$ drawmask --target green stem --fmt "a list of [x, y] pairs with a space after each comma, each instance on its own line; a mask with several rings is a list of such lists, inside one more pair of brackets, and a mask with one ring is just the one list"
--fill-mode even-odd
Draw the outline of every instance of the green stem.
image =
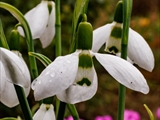
[[[21, 12], [16, 8], [15, 7], [3, 2], [0, 2], [0, 8], [2, 8], [8, 11], [22, 24], [24, 31], [27, 41], [28, 49], [29, 52], [34, 52], [34, 48], [33, 43], [31, 31], [29, 26], [26, 20]], [[36, 78], [38, 76], [38, 72], [35, 58], [33, 56], [29, 56], [30, 65], [31, 71], [33, 78]]]
[[[127, 57], [127, 49], [128, 43], [129, 29], [130, 21], [132, 6], [132, 0], [123, 0], [123, 28], [122, 37], [121, 52], [121, 58], [125, 59], [126, 61]], [[119, 91], [119, 97], [118, 112], [118, 120], [124, 120], [124, 115], [125, 105], [125, 101], [126, 87], [120, 84]]]
[[60, 101], [59, 112], [58, 113], [57, 120], [64, 120], [65, 109], [66, 107], [66, 103]]
[[21, 108], [23, 112], [23, 114], [25, 118], [25, 120], [33, 120], [32, 117], [32, 113], [31, 113], [29, 105], [26, 97], [24, 92], [23, 88], [17, 85], [14, 85], [16, 91], [19, 101]]
[[[60, 8], [60, 0], [55, 0], [55, 4], [56, 14], [56, 21], [55, 25], [56, 29], [56, 36], [55, 34], [56, 42], [56, 57], [61, 56], [61, 23]], [[56, 116], [58, 119], [59, 120], [64, 119], [61, 117], [64, 117], [65, 108], [64, 110], [62, 110], [62, 108], [60, 110], [60, 106], [64, 106], [62, 105], [62, 102], [60, 102], [57, 98], [56, 101]], [[65, 106], [66, 104], [67, 103], [63, 103]], [[61, 111], [63, 111], [62, 114]]]
[[79, 116], [75, 106], [72, 104], [67, 104], [67, 107], [71, 114], [74, 119], [75, 120], [79, 120]]
[[56, 36], [55, 34], [56, 42], [56, 57], [60, 56], [61, 54], [61, 24], [60, 11], [60, 0], [55, 0], [56, 6], [55, 4], [56, 8], [56, 24], [55, 22], [56, 30]]

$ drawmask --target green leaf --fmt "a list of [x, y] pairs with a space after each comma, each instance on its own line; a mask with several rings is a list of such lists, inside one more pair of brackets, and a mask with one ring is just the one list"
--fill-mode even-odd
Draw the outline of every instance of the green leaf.
[[79, 19], [82, 14], [86, 14], [88, 6], [89, 0], [77, 0], [76, 3], [75, 7], [74, 12], [72, 23], [72, 33], [71, 44], [70, 51], [71, 53], [75, 51], [76, 47], [76, 40], [75, 42], [76, 38], [76, 33], [78, 26], [79, 22], [81, 22], [80, 19]]
[[0, 20], [0, 47], [3, 47], [9, 49], [9, 47], [7, 43], [6, 37], [5, 37], [2, 24], [1, 19]]
[[144, 104], [144, 106], [148, 113], [150, 117], [150, 120], [154, 120], [154, 118], [153, 114], [146, 104]]
[[16, 118], [11, 117], [1, 118], [0, 120], [22, 120], [19, 116]]
[[31, 56], [35, 57], [36, 58], [46, 67], [52, 62], [50, 59], [42, 54], [33, 52], [32, 52], [27, 53]]

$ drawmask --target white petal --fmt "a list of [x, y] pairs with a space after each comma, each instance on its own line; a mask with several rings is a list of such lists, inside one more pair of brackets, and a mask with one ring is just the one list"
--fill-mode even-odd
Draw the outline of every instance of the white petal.
[[41, 35], [40, 40], [42, 44], [42, 47], [45, 48], [51, 43], [55, 35], [55, 5], [53, 1], [50, 1], [50, 2], [52, 5], [52, 11], [50, 15], [49, 16], [48, 23], [46, 29], [45, 29], [43, 34]]
[[40, 75], [32, 84], [32, 88], [34, 91], [35, 100], [40, 100], [44, 98], [52, 96], [59, 93], [60, 92], [66, 89], [74, 82], [76, 75], [78, 67], [78, 54], [80, 53], [74, 53], [69, 55], [58, 57], [55, 60], [55, 61], [50, 64]]
[[71, 85], [69, 88], [62, 92], [58, 94], [57, 95], [58, 99], [59, 99], [64, 102], [68, 103], [73, 104], [80, 102], [85, 101], [92, 98], [95, 94], [97, 90], [97, 75], [95, 71], [95, 69], [93, 69], [94, 71], [94, 78], [92, 84], [89, 86], [82, 86], [75, 84]]
[[28, 88], [30, 85], [30, 77], [28, 69], [26, 65], [22, 59], [22, 58], [19, 57], [14, 53], [6, 49], [2, 48], [0, 48], [1, 55], [0, 60], [2, 63], [5, 70], [5, 75], [6, 73], [7, 81], [8, 79], [10, 83], [11, 82], [20, 86]]
[[34, 114], [33, 119], [34, 120], [44, 120], [44, 118], [46, 111], [46, 105], [45, 104], [41, 104], [41, 105], [37, 112]]
[[[5, 86], [5, 79], [7, 79], [5, 74], [5, 70], [1, 61], [0, 62], [0, 95], [3, 90], [4, 90]], [[0, 56], [1, 58], [1, 54]]]
[[[1, 91], [0, 97], [0, 101], [5, 105], [9, 107], [13, 107], [19, 104], [19, 100], [18, 100], [16, 92], [13, 84], [9, 82], [5, 81], [5, 79], [0, 82], [5, 82], [5, 86], [3, 87], [5, 87], [3, 91]], [[30, 91], [30, 87], [26, 88], [24, 88], [25, 94], [27, 97]]]
[[[48, 1], [42, 1], [42, 2], [25, 14], [25, 17], [30, 27], [32, 33], [33, 39], [40, 38], [40, 37], [43, 33], [46, 27], [48, 21], [49, 15], [48, 9], [47, 4], [48, 6]], [[24, 36], [23, 30], [21, 28], [17, 29], [19, 30], [20, 34]]]
[[44, 117], [44, 120], [56, 120], [53, 106], [54, 105], [50, 105], [50, 107], [47, 111]]
[[128, 62], [118, 57], [112, 55], [102, 54], [95, 53], [95, 56], [97, 59], [102, 65], [112, 76], [114, 78], [120, 83], [129, 88], [133, 90], [141, 92], [145, 94], [147, 94], [149, 92], [149, 88], [147, 84], [145, 79], [138, 69]]
[[128, 57], [135, 63], [139, 66], [146, 70], [150, 71], [151, 72], [153, 70], [154, 66], [154, 57], [152, 52], [149, 46], [142, 36], [130, 28], [129, 31], [129, 36], [128, 51]]
[[94, 52], [98, 52], [98, 51], [102, 46], [108, 39], [110, 35], [110, 33], [112, 29], [113, 25], [115, 25], [114, 21], [113, 23], [104, 25], [105, 26], [100, 27], [93, 31], [93, 38], [92, 51]]
[[[0, 84], [1, 82], [0, 87], [0, 101], [5, 105], [9, 107], [13, 107], [17, 105], [18, 105], [19, 102], [17, 96], [15, 89], [12, 83], [8, 82], [9, 81], [7, 76], [6, 78], [6, 76], [5, 71], [3, 65], [1, 61], [0, 62], [0, 67], [1, 71], [0, 78]], [[24, 90], [27, 97], [30, 91], [30, 85], [28, 88], [24, 88]]]

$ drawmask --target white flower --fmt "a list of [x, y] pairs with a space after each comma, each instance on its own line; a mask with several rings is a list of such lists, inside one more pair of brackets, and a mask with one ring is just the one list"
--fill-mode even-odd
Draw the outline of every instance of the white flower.
[[[116, 54], [120, 52], [121, 52], [121, 38], [122, 28], [123, 24], [119, 23], [118, 23], [114, 21], [114, 22], [105, 25], [95, 30], [94, 29], [93, 36], [93, 42], [92, 51], [97, 52], [106, 41], [106, 44], [105, 51]], [[129, 27], [129, 32], [128, 49], [128, 56], [133, 62], [142, 68], [149, 71], [152, 71], [154, 67], [154, 57], [152, 52], [149, 46], [142, 36], [130, 28]]]
[[41, 105], [37, 112], [34, 114], [33, 119], [34, 120], [56, 120], [55, 117], [54, 109], [52, 104], [41, 104]]
[[149, 88], [144, 77], [143, 76], [138, 70], [138, 69], [128, 62], [118, 57], [112, 55], [95, 53], [89, 50], [77, 50], [74, 53], [64, 56], [57, 57], [54, 62], [53, 62], [38, 76], [39, 77], [34, 80], [32, 84], [32, 88], [34, 91], [34, 96], [36, 100], [40, 100], [51, 96], [57, 95], [57, 96], [61, 101], [73, 104], [83, 101], [87, 100], [93, 97], [97, 90], [97, 75], [95, 71], [92, 59], [93, 56], [97, 57], [96, 58], [107, 71], [119, 82], [129, 88], [133, 90], [141, 92], [145, 94], [149, 93]]
[[[0, 48], [0, 84], [0, 101], [4, 104], [9, 107], [13, 107], [17, 105], [19, 102], [16, 93], [13, 83], [22, 87], [23, 87], [25, 92], [25, 93], [27, 97], [30, 91], [30, 86], [31, 80], [29, 71], [23, 59], [14, 53], [6, 49], [2, 48]], [[20, 53], [19, 54], [20, 56]]]
[[[33, 39], [40, 38], [41, 44], [42, 42], [42, 47], [44, 48], [48, 46], [52, 41], [55, 34], [55, 3], [52, 1], [42, 1], [41, 3], [34, 8], [30, 10], [30, 11], [25, 14], [25, 17], [28, 22], [32, 33]], [[24, 36], [24, 34], [22, 28], [17, 29], [19, 30], [20, 34]]]

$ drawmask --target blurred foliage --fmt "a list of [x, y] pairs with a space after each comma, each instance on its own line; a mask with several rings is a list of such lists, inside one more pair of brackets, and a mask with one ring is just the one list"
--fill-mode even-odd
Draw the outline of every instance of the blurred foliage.
[[[155, 67], [152, 73], [143, 70], [137, 66], [146, 78], [150, 88], [150, 92], [146, 95], [127, 89], [126, 102], [126, 109], [132, 109], [139, 112], [141, 116], [142, 120], [148, 120], [149, 118], [143, 104], [147, 104], [149, 108], [150, 108], [154, 115], [156, 110], [160, 104], [160, 43], [160, 13], [159, 0], [133, 0], [133, 7], [131, 21], [131, 28], [140, 33], [146, 40], [153, 51], [155, 58]], [[76, 104], [80, 117], [86, 120], [92, 120], [98, 115], [105, 115], [109, 114], [116, 120], [117, 109], [118, 93], [118, 84], [102, 67], [95, 59], [94, 61], [96, 70], [99, 78], [98, 85], [98, 90], [96, 94], [92, 99], [85, 102], [80, 103]], [[112, 22], [115, 8], [116, 4], [119, 0], [90, 0], [88, 11], [87, 13], [88, 17], [88, 21], [92, 24], [94, 29], [95, 29], [107, 23]], [[76, 0], [61, 0], [61, 10], [62, 32], [62, 55], [68, 54], [70, 45], [72, 19], [75, 1]], [[2, 21], [7, 40], [8, 39], [11, 31], [17, 22], [11, 14], [4, 10], [0, 8], [0, 17]], [[16, 7], [24, 14], [29, 10], [38, 4], [42, 0], [24, 0], [26, 1], [18, 0], [0, 0], [10, 4]], [[46, 49], [42, 49], [41, 45], [39, 40], [34, 40], [36, 52], [44, 54], [52, 60], [54, 60], [55, 56], [54, 52], [55, 50], [55, 41], [53, 40], [52, 44], [48, 47]], [[15, 107], [10, 109], [6, 107], [0, 103], [0, 118], [5, 117], [15, 117], [19, 115], [23, 117], [21, 111], [20, 106]], [[21, 38], [21, 47], [20, 51], [28, 64], [27, 50], [27, 46], [25, 42], [24, 38]], [[28, 96], [29, 103], [31, 107], [36, 104], [33, 98], [33, 92], [31, 92], [29, 98]], [[39, 73], [45, 68], [41, 63], [37, 61], [38, 63]], [[70, 113], [66, 112], [66, 116]], [[103, 52], [103, 46], [101, 50]]]

